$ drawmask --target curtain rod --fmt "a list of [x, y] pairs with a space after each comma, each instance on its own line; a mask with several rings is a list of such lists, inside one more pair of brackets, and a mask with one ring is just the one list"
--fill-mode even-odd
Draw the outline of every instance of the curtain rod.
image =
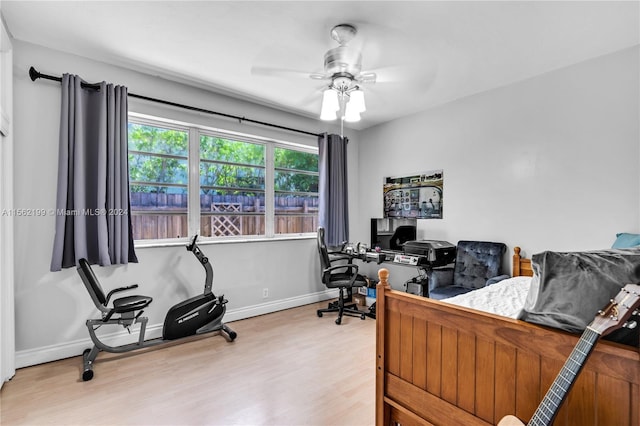
[[[238, 116], [214, 111], [173, 102], [136, 94], [132, 93], [128, 93], [128, 96], [131, 97], [172, 106], [199, 112], [226, 117], [238, 120], [241, 124], [244, 121], [265, 126], [272, 127], [280, 129], [318, 137], [321, 135], [319, 134], [288, 127]], [[32, 66], [29, 70], [29, 75], [32, 81], [34, 81], [40, 78], [59, 82], [63, 81], [61, 77], [57, 77], [40, 73]], [[82, 87], [97, 89], [100, 85], [87, 83], [81, 83]]]

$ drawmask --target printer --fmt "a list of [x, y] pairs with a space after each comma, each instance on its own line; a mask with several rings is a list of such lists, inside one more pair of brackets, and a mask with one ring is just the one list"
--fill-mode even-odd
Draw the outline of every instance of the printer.
[[444, 266], [454, 262], [456, 257], [456, 246], [446, 241], [430, 240], [415, 240], [405, 242], [403, 248], [404, 254], [408, 256], [418, 256], [422, 258], [419, 263], [421, 265], [427, 265], [431, 267], [435, 267]]

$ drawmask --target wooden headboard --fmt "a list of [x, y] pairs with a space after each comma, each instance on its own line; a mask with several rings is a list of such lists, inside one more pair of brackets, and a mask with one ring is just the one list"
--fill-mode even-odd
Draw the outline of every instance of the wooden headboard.
[[533, 272], [531, 264], [531, 259], [521, 257], [520, 253], [522, 249], [518, 246], [514, 247], [514, 252], [512, 260], [512, 276], [533, 276]]

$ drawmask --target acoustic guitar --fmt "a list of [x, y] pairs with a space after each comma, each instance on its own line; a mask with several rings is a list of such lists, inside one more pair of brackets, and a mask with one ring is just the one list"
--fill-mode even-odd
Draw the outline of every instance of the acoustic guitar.
[[[633, 328], [637, 325], [635, 321], [628, 321], [631, 316], [640, 314], [637, 309], [640, 304], [640, 285], [627, 284], [609, 304], [598, 313], [594, 320], [585, 330], [580, 339], [526, 426], [547, 426], [551, 425], [560, 407], [576, 379], [584, 364], [594, 348], [598, 339], [622, 327]], [[516, 416], [508, 415], [501, 419], [497, 426], [525, 426]]]

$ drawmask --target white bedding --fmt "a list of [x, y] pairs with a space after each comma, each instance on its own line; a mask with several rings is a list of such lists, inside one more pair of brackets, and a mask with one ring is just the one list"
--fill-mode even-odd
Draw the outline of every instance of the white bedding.
[[531, 282], [531, 277], [520, 276], [503, 280], [495, 284], [463, 294], [442, 300], [444, 302], [466, 307], [507, 317], [513, 318], [517, 318], [523, 308]]

